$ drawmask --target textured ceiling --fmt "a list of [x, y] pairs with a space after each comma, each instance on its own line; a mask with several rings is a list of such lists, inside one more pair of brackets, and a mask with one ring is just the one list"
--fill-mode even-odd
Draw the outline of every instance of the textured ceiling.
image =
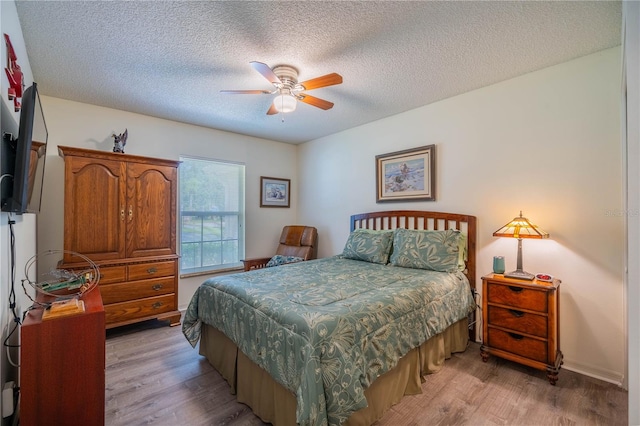
[[[403, 1], [315, 2], [249, 1], [90, 1], [84, 2], [16, 1], [33, 74], [41, 94], [290, 143], [308, 141], [620, 44], [622, 19], [620, 2], [490, 1], [467, 2]], [[312, 90], [308, 94], [336, 103], [332, 109], [326, 111], [301, 103], [293, 114], [266, 116], [273, 96], [220, 94], [223, 89], [273, 89], [269, 82], [248, 65], [252, 60], [272, 65], [286, 64], [298, 68], [300, 81], [335, 72], [343, 76], [344, 84]]]

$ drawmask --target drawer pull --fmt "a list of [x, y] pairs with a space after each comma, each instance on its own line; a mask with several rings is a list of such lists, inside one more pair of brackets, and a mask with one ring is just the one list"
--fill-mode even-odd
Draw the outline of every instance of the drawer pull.
[[525, 337], [523, 336], [518, 334], [512, 333], [508, 333], [512, 339], [513, 338], [515, 340], [521, 340]]
[[508, 286], [511, 291], [514, 292], [519, 293], [523, 291], [523, 288], [520, 287]]
[[518, 318], [520, 318], [524, 316], [524, 312], [519, 311], [510, 309], [509, 312], [514, 316]]
[[158, 291], [162, 289], [163, 287], [163, 285], [161, 284], [155, 284], [157, 285], [153, 285], [152, 288], [153, 290]]
[[152, 268], [148, 268], [147, 271], [149, 274], [153, 274], [157, 272], [158, 271], [156, 267], [150, 267]]
[[163, 303], [161, 302], [157, 302], [152, 305], [152, 309], [157, 309], [163, 306]]

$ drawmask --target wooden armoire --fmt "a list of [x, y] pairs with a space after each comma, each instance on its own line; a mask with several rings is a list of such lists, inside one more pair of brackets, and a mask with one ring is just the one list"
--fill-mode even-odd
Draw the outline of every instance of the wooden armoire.
[[65, 269], [75, 269], [83, 266], [72, 252], [80, 253], [99, 265], [100, 275], [99, 287], [104, 306], [106, 329], [149, 319], [168, 320], [172, 326], [181, 323], [178, 308], [178, 257], [176, 247], [177, 177], [178, 161], [70, 147], [61, 146], [57, 149], [65, 164], [64, 221], [64, 258], [58, 266]]

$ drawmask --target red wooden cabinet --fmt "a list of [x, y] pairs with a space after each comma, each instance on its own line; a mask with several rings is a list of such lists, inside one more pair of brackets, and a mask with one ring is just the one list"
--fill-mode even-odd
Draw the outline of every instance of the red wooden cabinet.
[[85, 312], [68, 316], [42, 320], [43, 309], [32, 310], [28, 313], [21, 328], [20, 375], [20, 425], [25, 426], [49, 424], [62, 425], [104, 425], [105, 411], [105, 315], [99, 288], [96, 287], [83, 295], [82, 299], [85, 305]]

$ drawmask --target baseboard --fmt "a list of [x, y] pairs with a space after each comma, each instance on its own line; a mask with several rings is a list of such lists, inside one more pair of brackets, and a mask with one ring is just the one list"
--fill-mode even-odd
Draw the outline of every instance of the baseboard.
[[601, 369], [595, 367], [573, 362], [565, 358], [562, 368], [583, 375], [606, 382], [614, 384], [620, 387], [623, 387], [624, 375], [614, 371]]

